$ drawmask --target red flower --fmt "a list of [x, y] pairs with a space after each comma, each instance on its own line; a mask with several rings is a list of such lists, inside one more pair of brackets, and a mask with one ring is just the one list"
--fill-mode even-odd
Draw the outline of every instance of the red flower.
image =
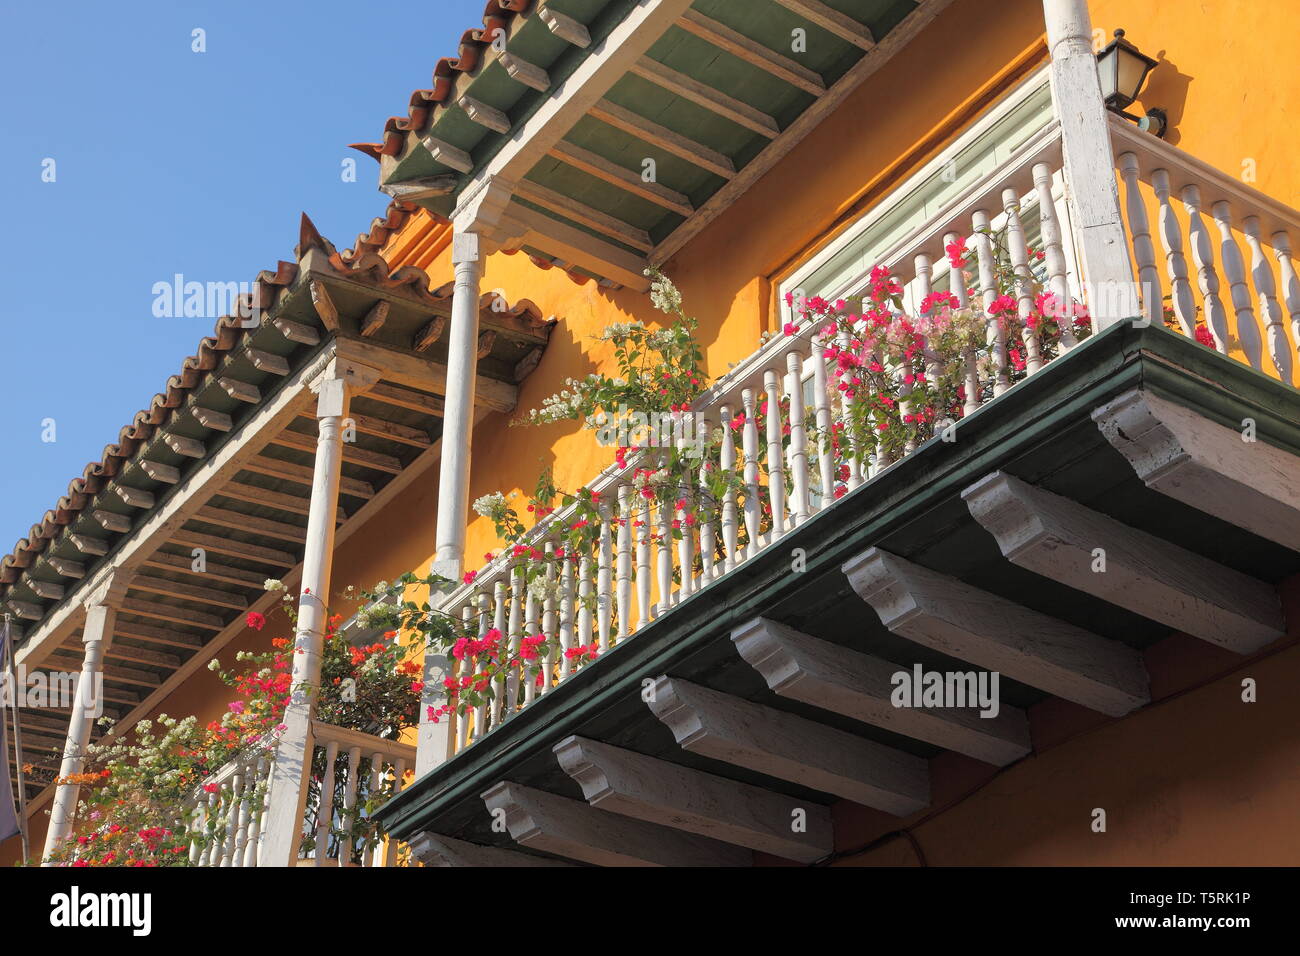
[[256, 612], [249, 612], [246, 621], [248, 627], [259, 631], [264, 627], [266, 620], [263, 614]]

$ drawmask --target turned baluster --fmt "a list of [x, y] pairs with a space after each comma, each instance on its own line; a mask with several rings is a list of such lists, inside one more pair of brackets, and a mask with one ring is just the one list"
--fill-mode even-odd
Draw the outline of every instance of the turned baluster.
[[559, 576], [556, 566], [555, 547], [553, 542], [547, 541], [544, 546], [545, 572], [545, 596], [543, 602], [542, 631], [546, 636], [547, 650], [541, 661], [541, 681], [536, 690], [539, 696], [549, 692], [555, 671], [556, 652], [555, 647], [559, 633], [557, 614], [556, 592]]
[[1182, 233], [1171, 202], [1171, 190], [1168, 170], [1162, 168], [1151, 171], [1153, 189], [1159, 205], [1158, 222], [1162, 248], [1165, 254], [1166, 270], [1170, 283], [1172, 309], [1184, 334], [1192, 338], [1195, 334], [1195, 307], [1182, 244]]
[[715, 560], [716, 547], [717, 543], [715, 517], [717, 513], [717, 503], [714, 499], [710, 490], [711, 463], [708, 456], [711, 440], [712, 426], [710, 421], [702, 420], [701, 426], [704, 437], [701, 454], [701, 464], [698, 474], [697, 501], [700, 514], [699, 536], [701, 565], [701, 589], [713, 580], [718, 571]]
[[721, 512], [721, 524], [724, 552], [724, 573], [735, 568], [738, 548], [738, 520], [735, 484], [736, 468], [736, 455], [731, 410], [729, 406], [722, 406], [720, 412], [722, 427], [722, 435], [719, 461], [721, 475], [726, 482]]
[[1121, 173], [1125, 186], [1126, 209], [1134, 256], [1138, 269], [1143, 319], [1146, 324], [1163, 325], [1163, 302], [1153, 243], [1151, 238], [1145, 203], [1139, 188], [1139, 165], [1136, 153], [1126, 152], [1119, 157]]
[[[858, 387], [854, 386], [844, 389], [845, 381], [843, 376], [837, 376], [835, 388], [839, 397], [841, 417], [844, 426], [840, 440], [842, 458], [848, 466], [848, 475], [846, 483], [849, 490], [859, 487], [870, 473], [870, 462], [866, 456], [865, 446], [858, 440], [855, 427], [854, 410], [857, 400]], [[848, 332], [841, 330], [835, 335], [837, 348], [843, 352], [851, 352], [851, 338]]]
[[599, 644], [593, 634], [595, 616], [593, 606], [596, 599], [593, 595], [594, 588], [592, 555], [584, 552], [579, 558], [577, 564], [578, 581], [577, 586], [577, 617], [576, 632], [574, 636], [574, 647], [587, 646], [593, 643]]
[[1271, 268], [1261, 244], [1259, 217], [1251, 215], [1243, 220], [1243, 230], [1251, 256], [1251, 275], [1258, 298], [1260, 316], [1264, 324], [1271, 360], [1281, 379], [1290, 384], [1292, 376], [1291, 349], [1276, 296], [1276, 288]]
[[611, 509], [607, 501], [603, 499], [597, 505], [600, 518], [600, 534], [598, 542], [598, 563], [596, 589], [596, 619], [597, 635], [595, 641], [602, 652], [610, 646], [611, 619], [613, 596], [612, 589], [613, 537]]
[[1220, 235], [1220, 259], [1229, 288], [1229, 296], [1235, 313], [1237, 338], [1250, 365], [1257, 369], [1262, 369], [1262, 338], [1253, 311], [1244, 264], [1238, 244], [1232, 234], [1231, 205], [1226, 201], [1221, 200], [1214, 203], [1211, 211]]
[[744, 458], [744, 481], [745, 491], [744, 518], [748, 537], [746, 553], [747, 559], [756, 556], [761, 548], [760, 532], [761, 524], [761, 493], [759, 477], [758, 438], [754, 390], [746, 388], [741, 392], [745, 418], [742, 430], [742, 447]]
[[820, 491], [819, 509], [825, 507], [833, 500], [838, 462], [833, 443], [833, 420], [826, 367], [826, 338], [820, 329], [813, 337], [811, 351], [813, 370], [813, 384]]
[[1198, 273], [1198, 285], [1202, 295], [1202, 306], [1208, 328], [1220, 353], [1227, 354], [1229, 340], [1226, 313], [1219, 294], [1220, 284], [1214, 264], [1210, 235], [1201, 213], [1201, 200], [1199, 188], [1195, 185], [1186, 185], [1181, 193], [1189, 224], [1189, 244]]
[[637, 564], [636, 583], [638, 614], [637, 629], [643, 628], [649, 621], [652, 609], [651, 539], [652, 535], [651, 512], [650, 500], [645, 496], [649, 491], [648, 483], [639, 494], [638, 506], [634, 513], [638, 516], [635, 521], [636, 555]]
[[[485, 659], [485, 664], [495, 663], [498, 667], [508, 658], [509, 648], [507, 613], [507, 583], [503, 577], [494, 583], [493, 602], [493, 620], [492, 627], [499, 633], [498, 656], [494, 663], [490, 657]], [[495, 728], [500, 723], [505, 694], [505, 685], [493, 679], [489, 683], [489, 726]]]
[[620, 643], [628, 636], [632, 618], [632, 544], [634, 515], [631, 505], [632, 489], [625, 483], [619, 482], [617, 494], [619, 522], [617, 538], [617, 567], [616, 571], [617, 591], [617, 623], [616, 642]]
[[1055, 296], [1057, 312], [1056, 320], [1060, 330], [1060, 342], [1059, 349], [1062, 354], [1078, 344], [1071, 316], [1071, 299], [1067, 275], [1067, 259], [1064, 251], [1062, 229], [1057, 213], [1052, 188], [1052, 168], [1047, 163], [1037, 163], [1032, 170], [1033, 180], [1038, 202], [1040, 222], [1040, 240], [1043, 246], [1044, 259], [1047, 275], [1047, 289]]
[[[980, 407], [980, 386], [977, 355], [974, 348], [967, 348], [963, 354], [964, 374], [963, 416], [971, 414]], [[950, 262], [950, 290], [957, 300], [959, 311], [970, 308], [969, 294], [963, 270]], [[956, 244], [960, 238], [954, 231], [944, 234], [943, 240], [945, 247]]]
[[1038, 332], [1029, 326], [1028, 318], [1034, 312], [1033, 277], [1028, 254], [1028, 246], [1020, 216], [1020, 200], [1017, 191], [1009, 188], [1002, 191], [1003, 209], [1006, 216], [1006, 228], [1008, 251], [1014, 277], [1018, 316], [1021, 323], [1021, 337], [1025, 350], [1026, 374], [1031, 375], [1040, 370], [1043, 364]]
[[785, 533], [786, 491], [783, 440], [783, 423], [781, 418], [779, 376], [777, 370], [769, 368], [764, 371], [764, 385], [767, 407], [766, 428], [768, 480], [768, 501], [772, 519], [768, 540], [775, 541]]
[[793, 515], [790, 526], [797, 527], [807, 520], [811, 513], [809, 485], [809, 471], [802, 376], [803, 358], [799, 351], [793, 350], [787, 354], [786, 388], [789, 398], [788, 416], [790, 429], [789, 466]]
[[359, 818], [356, 811], [358, 789], [357, 785], [361, 753], [359, 745], [348, 748], [348, 760], [344, 794], [343, 808], [340, 821], [341, 831], [337, 863], [338, 868], [349, 866], [354, 843], [354, 830]]
[[1005, 328], [992, 313], [992, 305], [999, 295], [996, 282], [995, 257], [991, 233], [990, 217], [986, 210], [977, 210], [972, 217], [974, 232], [971, 238], [977, 255], [980, 290], [987, 329], [986, 336], [993, 372], [993, 392], [995, 397], [1002, 394], [1010, 387], [1006, 335]]
[[[372, 822], [368, 830], [370, 838], [376, 841], [373, 847], [367, 852], [363, 852], [361, 857], [363, 866], [374, 867], [382, 866], [383, 858], [383, 840], [377, 825]], [[372, 799], [377, 797], [384, 782], [383, 758], [381, 753], [375, 752], [370, 755], [370, 772], [368, 796]]]
[[329, 741], [325, 747], [325, 769], [322, 777], [318, 808], [314, 865], [319, 867], [327, 863], [328, 845], [334, 809], [334, 793], [335, 765], [339, 746], [337, 741]]
[[269, 761], [263, 756], [256, 760], [252, 782], [246, 789], [246, 796], [249, 806], [248, 830], [242, 866], [253, 867], [257, 865], [262, 834], [263, 815], [264, 807], [257, 806], [258, 802], [265, 803], [265, 785], [270, 766]]
[[[480, 592], [477, 596], [479, 610], [476, 634], [481, 642], [490, 628], [491, 601], [486, 594]], [[488, 705], [486, 699], [474, 709], [474, 725], [473, 729], [474, 739], [482, 737], [488, 729]], [[476, 675], [481, 674], [489, 660], [485, 652], [477, 657], [473, 669]], [[479, 692], [480, 699], [492, 697], [490, 680], [486, 688]], [[476, 685], [480, 682], [476, 680]]]
[[656, 619], [668, 611], [674, 604], [673, 581], [673, 544], [672, 525], [675, 503], [668, 488], [661, 484], [656, 490], [655, 508], [658, 525], [658, 539], [656, 547], [656, 562], [658, 601], [654, 612]]
[[1292, 257], [1292, 252], [1288, 232], [1279, 231], [1273, 234], [1271, 242], [1278, 263], [1283, 296], [1290, 319], [1293, 340], [1300, 348], [1300, 281]]
[[[539, 604], [535, 588], [529, 586], [529, 579], [533, 576], [526, 573], [523, 585], [524, 589], [525, 611], [524, 636], [535, 637], [543, 633], [539, 619]], [[521, 648], [520, 679], [523, 684], [523, 706], [527, 706], [533, 702], [537, 695], [536, 676], [533, 672], [541, 665], [537, 658], [524, 659], [522, 655], [522, 639]], [[531, 568], [533, 564], [531, 554], [525, 567]]]
[[503, 644], [501, 660], [508, 670], [504, 688], [503, 720], [508, 720], [516, 711], [519, 705], [520, 670], [518, 666], [511, 666], [508, 662], [519, 658], [524, 626], [523, 618], [525, 579], [522, 558], [513, 557], [509, 565], [509, 600], [510, 604], [507, 639]]

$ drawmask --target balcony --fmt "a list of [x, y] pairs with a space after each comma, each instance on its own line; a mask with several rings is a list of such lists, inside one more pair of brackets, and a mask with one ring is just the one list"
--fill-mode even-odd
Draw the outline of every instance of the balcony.
[[[889, 264], [912, 315], [931, 292], [947, 291], [983, 315], [997, 299], [997, 262], [1013, 274], [1019, 316], [1029, 315], [1036, 291], [1092, 307], [1094, 334], [1075, 336], [1067, 321], [1053, 340], [1025, 325], [1011, 339], [992, 321], [985, 344], [958, 356], [925, 352], [927, 373], [954, 362], [964, 370], [964, 400], [934, 437], [891, 453], [819, 440], [853, 412], [818, 333], [775, 337], [720, 380], [691, 409], [723, 435], [701, 469], [737, 476], [714, 521], [689, 524], [679, 503], [703, 492], [687, 487], [647, 500], [638, 494], [633, 461], [590, 482], [605, 510], [594, 547], [559, 555], [556, 536], [573, 514], [561, 510], [537, 525], [527, 543], [548, 556], [546, 588], [524, 588], [523, 559], [503, 554], [440, 603], [484, 637], [497, 630], [516, 654], [525, 635], [543, 634], [559, 643], [533, 676], [520, 667], [471, 711], [452, 717], [442, 762], [386, 807], [379, 818], [426, 863], [444, 865], [736, 865], [772, 857], [809, 863], [833, 856], [829, 805], [843, 798], [902, 818], [930, 804], [926, 759], [948, 750], [1002, 767], [1030, 752], [1026, 709], [1053, 696], [1116, 718], [1151, 701], [1142, 649], [1180, 631], [1244, 656], [1286, 633], [1275, 585], [1300, 569], [1300, 403], [1291, 384], [1300, 324], [1300, 294], [1289, 243], [1300, 224], [1296, 211], [1109, 117], [1135, 284], [1117, 290], [1084, 280], [1077, 252], [1083, 242], [1063, 195], [1061, 128], [1053, 118], [1032, 133], [994, 170], [942, 203], [876, 261]], [[1003, 707], [999, 719], [890, 707], [890, 676], [913, 667], [1001, 673]], [[1097, 541], [1143, 587], [1126, 589], [1116, 576], [1080, 572]], [[953, 280], [944, 249], [968, 236], [974, 289]], [[810, 807], [807, 831], [793, 835], [786, 820]], [[826, 294], [852, 300], [864, 287], [847, 284]], [[452, 679], [469, 663], [449, 662]]]

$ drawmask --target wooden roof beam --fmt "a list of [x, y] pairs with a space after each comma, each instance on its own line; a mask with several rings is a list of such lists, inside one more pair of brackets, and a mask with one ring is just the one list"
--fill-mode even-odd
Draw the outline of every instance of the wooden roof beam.
[[876, 44], [871, 31], [859, 21], [819, 0], [774, 0], [780, 5], [813, 24], [865, 50], [871, 50]]
[[544, 186], [525, 180], [516, 185], [515, 195], [580, 224], [591, 228], [615, 240], [648, 253], [654, 246], [647, 232]]
[[689, 217], [695, 210], [688, 197], [681, 193], [657, 183], [646, 183], [638, 173], [618, 165], [593, 152], [565, 141], [560, 141], [548, 152], [550, 156], [647, 201], [684, 217]]
[[1221, 425], [1188, 408], [1143, 390], [1133, 390], [1095, 410], [1091, 415], [1108, 442], [1126, 458], [1138, 476], [1150, 489], [1295, 551], [1300, 551], [1300, 458], [1261, 440], [1245, 442], [1241, 431]]
[[[241, 464], [242, 470], [296, 482], [310, 488], [313, 483], [313, 471], [312, 467], [259, 455]], [[339, 480], [342, 493], [354, 497], [367, 499], [374, 496], [375, 490], [369, 483], [344, 476]]]
[[644, 55], [633, 64], [630, 72], [735, 124], [771, 139], [779, 135], [780, 129], [774, 118], [750, 105], [725, 94], [685, 74], [670, 68]]
[[568, 867], [575, 865], [568, 862], [544, 857], [509, 849], [476, 845], [450, 837], [426, 831], [411, 838], [407, 843], [416, 859], [428, 866], [439, 867]]
[[142, 562], [142, 566], [173, 570], [221, 582], [261, 589], [268, 576], [263, 573], [205, 560], [202, 571], [195, 570], [193, 558], [183, 555], [176, 555], [169, 552], [157, 551]]
[[[810, 864], [831, 854], [834, 848], [832, 820], [827, 807], [625, 749], [582, 737], [569, 736], [552, 748], [563, 770], [580, 785], [590, 806], [643, 821]], [[807, 827], [797, 831], [791, 824], [802, 811]]]
[[679, 745], [690, 752], [818, 791], [822, 791], [900, 816], [916, 812], [929, 804], [929, 780], [927, 760], [808, 719], [677, 679], [662, 676], [656, 680], [648, 703], [652, 711], [674, 734]]
[[730, 158], [606, 99], [602, 99], [588, 112], [591, 117], [725, 179], [730, 179], [736, 175], [736, 169]]
[[892, 700], [894, 674], [908, 670], [903, 666], [810, 636], [772, 620], [757, 618], [733, 630], [731, 638], [740, 656], [756, 670], [775, 694], [1001, 767], [1025, 757], [1032, 750], [1026, 713], [1004, 703], [996, 717], [981, 717], [977, 711], [966, 708], [897, 708]]
[[676, 25], [714, 46], [770, 74], [780, 80], [818, 97], [827, 91], [821, 76], [790, 58], [776, 52], [736, 31], [722, 23], [692, 9], [683, 13]]
[[553, 34], [571, 44], [584, 49], [590, 46], [591, 42], [590, 32], [585, 25], [573, 18], [549, 6], [543, 6], [538, 12], [538, 16]]
[[[996, 472], [961, 492], [971, 514], [997, 541], [1003, 556], [1013, 564], [1190, 635], [1241, 654], [1250, 654], [1286, 635], [1286, 625], [1277, 591], [1272, 586], [1115, 519], [1002, 472]], [[1105, 559], [1104, 574], [1096, 571], [1098, 549]]]
[[887, 628], [906, 639], [1113, 717], [1122, 716], [1150, 702], [1147, 676], [1140, 654], [1134, 649], [881, 550], [875, 547], [842, 565], [852, 587], [874, 609]]
[[749, 866], [753, 862], [749, 851], [666, 827], [628, 818], [593, 807], [584, 802], [552, 794], [511, 782], [501, 782], [481, 795], [490, 812], [502, 812], [510, 835], [521, 845], [578, 861], [603, 866]]
[[173, 543], [188, 547], [198, 547], [212, 552], [263, 564], [287, 569], [296, 565], [298, 561], [295, 555], [279, 550], [228, 539], [215, 535], [184, 529], [180, 529], [173, 538]]

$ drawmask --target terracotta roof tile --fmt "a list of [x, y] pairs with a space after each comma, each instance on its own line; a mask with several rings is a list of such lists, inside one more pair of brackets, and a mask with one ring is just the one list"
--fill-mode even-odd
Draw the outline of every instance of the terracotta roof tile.
[[395, 156], [400, 152], [406, 132], [423, 130], [431, 120], [435, 109], [446, 101], [452, 90], [457, 75], [474, 71], [482, 61], [485, 48], [490, 45], [498, 30], [506, 29], [514, 17], [527, 11], [534, 0], [488, 0], [484, 10], [482, 28], [467, 29], [460, 38], [456, 56], [440, 58], [434, 66], [431, 88], [412, 91], [408, 102], [407, 115], [390, 117], [385, 124], [383, 140], [380, 144], [352, 144], [377, 160], [380, 155]]
[[[66, 494], [15, 544], [12, 553], [0, 559], [0, 584], [12, 585], [57, 536], [63, 527], [73, 522], [91, 501], [171, 416], [173, 410], [183, 405], [190, 391], [250, 332], [239, 313], [250, 308], [271, 309], [281, 291], [292, 285], [299, 275], [299, 262], [278, 261], [275, 269], [258, 272], [252, 293], [240, 297], [236, 314], [219, 318], [212, 335], [201, 340], [194, 354], [184, 359], [179, 372], [168, 379], [163, 390], [119, 432], [116, 442], [105, 446], [99, 460], [88, 463], [80, 474], [70, 482]], [[429, 276], [420, 268], [408, 265], [392, 272], [373, 246], [375, 241], [358, 239], [358, 249], [341, 255], [304, 213], [295, 258], [300, 262], [310, 249], [324, 251], [331, 269], [384, 289], [406, 288], [405, 292], [434, 306], [442, 307], [442, 299], [429, 289]], [[394, 209], [391, 203], [386, 218], [375, 222], [390, 229], [416, 209]], [[372, 237], [378, 229], [372, 225]]]

